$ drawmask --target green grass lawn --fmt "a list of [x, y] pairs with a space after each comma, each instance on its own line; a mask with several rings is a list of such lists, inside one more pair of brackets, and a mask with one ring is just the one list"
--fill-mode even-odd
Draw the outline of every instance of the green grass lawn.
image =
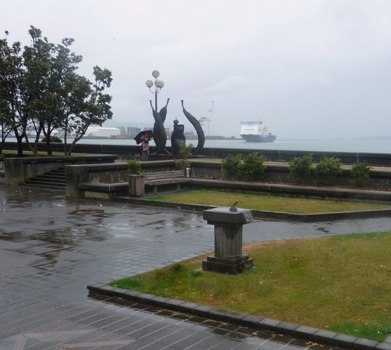
[[198, 204], [221, 206], [231, 206], [234, 202], [238, 201], [238, 207], [250, 209], [305, 214], [331, 212], [354, 211], [358, 211], [378, 209], [391, 209], [390, 205], [370, 203], [332, 200], [298, 198], [264, 195], [217, 191], [215, 190], [198, 190], [196, 191], [182, 192], [154, 195], [149, 195], [144, 198], [148, 199], [171, 202]]
[[175, 264], [158, 270], [125, 279], [112, 282], [111, 285], [137, 290], [166, 297], [189, 301], [204, 305], [247, 313], [275, 319], [382, 341], [391, 330], [390, 296], [391, 292], [391, 232], [380, 234], [354, 234], [312, 239], [265, 242], [247, 245], [244, 250], [254, 260], [254, 267], [237, 276], [219, 274], [200, 270], [201, 263], [205, 256]]

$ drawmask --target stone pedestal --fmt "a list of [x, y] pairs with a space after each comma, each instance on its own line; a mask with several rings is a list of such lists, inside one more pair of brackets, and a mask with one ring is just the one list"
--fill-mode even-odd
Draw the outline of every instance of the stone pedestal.
[[253, 221], [253, 217], [250, 210], [242, 209], [234, 209], [237, 211], [232, 211], [228, 208], [216, 208], [203, 211], [203, 218], [210, 224], [214, 225], [215, 255], [212, 257], [208, 257], [206, 261], [203, 261], [202, 266], [203, 270], [221, 273], [238, 274], [253, 266], [252, 258], [242, 254], [242, 225]]
[[133, 197], [139, 197], [144, 196], [145, 192], [144, 181], [144, 176], [142, 175], [130, 175], [128, 176], [129, 186], [129, 195]]

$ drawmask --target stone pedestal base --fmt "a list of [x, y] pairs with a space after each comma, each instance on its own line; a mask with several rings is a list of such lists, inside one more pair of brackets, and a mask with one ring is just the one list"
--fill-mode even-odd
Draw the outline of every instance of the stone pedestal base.
[[130, 175], [128, 176], [129, 186], [129, 195], [132, 197], [140, 197], [144, 196], [145, 191], [144, 184], [144, 176], [142, 175]]
[[207, 260], [202, 262], [202, 270], [220, 273], [233, 274], [240, 274], [245, 270], [253, 267], [253, 259], [246, 255], [242, 255], [242, 256], [234, 258], [226, 258], [212, 257], [208, 257]]

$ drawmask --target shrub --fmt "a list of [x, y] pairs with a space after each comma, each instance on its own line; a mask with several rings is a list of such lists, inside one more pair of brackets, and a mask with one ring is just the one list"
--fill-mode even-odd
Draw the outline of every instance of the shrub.
[[191, 143], [188, 145], [186, 145], [186, 141], [182, 140], [181, 140], [179, 144], [179, 153], [184, 159], [188, 159], [192, 154], [192, 150], [193, 146]]
[[316, 181], [317, 185], [322, 186], [332, 186], [336, 184], [337, 175], [342, 173], [342, 165], [340, 159], [333, 157], [324, 157], [317, 165], [315, 171]]
[[229, 178], [237, 177], [240, 176], [241, 172], [241, 167], [242, 157], [241, 153], [236, 155], [232, 156], [231, 155], [223, 159], [221, 167], [223, 171], [224, 174]]
[[[63, 142], [61, 138], [57, 136], [50, 136], [50, 142], [53, 143], [61, 143]], [[45, 137], [41, 139], [41, 142], [46, 142], [46, 137]]]
[[295, 157], [289, 164], [290, 177], [294, 182], [299, 183], [303, 183], [308, 181], [313, 172], [312, 165], [313, 165], [313, 161], [312, 154], [310, 154], [305, 156], [299, 157]]
[[138, 160], [130, 160], [128, 163], [128, 173], [134, 175], [139, 175], [142, 173], [142, 169], [141, 164]]
[[1, 153], [0, 154], [0, 161], [4, 161], [5, 157], [5, 154]]
[[175, 165], [176, 169], [179, 169], [184, 171], [191, 166], [191, 162], [189, 160], [185, 159], [180, 159], [182, 160], [177, 160], [175, 161]]
[[351, 179], [351, 184], [356, 187], [363, 187], [367, 185], [370, 181], [370, 177], [369, 173], [371, 168], [370, 167], [366, 162], [358, 162], [354, 164], [353, 163], [350, 175]]
[[244, 158], [243, 163], [241, 166], [241, 170], [245, 180], [248, 181], [254, 181], [259, 180], [261, 179], [263, 174], [266, 167], [265, 167], [264, 163], [266, 159], [264, 155], [259, 155], [259, 154], [255, 152], [248, 155]]
[[184, 170], [184, 171], [191, 166], [191, 162], [187, 159], [192, 155], [192, 150], [193, 146], [192, 144], [186, 145], [186, 141], [182, 140], [181, 139], [179, 146], [179, 152], [180, 156], [184, 159], [177, 160], [175, 163], [176, 168], [179, 169]]

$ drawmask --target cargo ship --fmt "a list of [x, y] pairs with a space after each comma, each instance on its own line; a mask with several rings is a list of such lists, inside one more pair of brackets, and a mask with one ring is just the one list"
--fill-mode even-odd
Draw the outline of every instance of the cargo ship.
[[248, 121], [241, 121], [241, 131], [240, 136], [247, 142], [272, 142], [276, 139], [276, 135], [269, 132], [266, 126], [264, 126], [261, 120], [255, 121], [256, 120], [251, 121], [247, 120]]

